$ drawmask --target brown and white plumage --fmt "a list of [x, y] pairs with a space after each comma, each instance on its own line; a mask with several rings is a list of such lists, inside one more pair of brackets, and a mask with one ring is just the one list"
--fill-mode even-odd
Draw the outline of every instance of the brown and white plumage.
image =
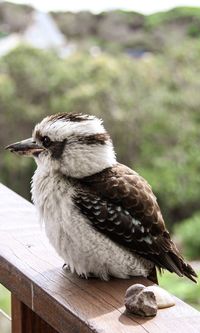
[[129, 168], [121, 164], [117, 164], [111, 168], [106, 169], [99, 173], [82, 179], [80, 182], [80, 190], [76, 195], [74, 199], [81, 212], [86, 215], [91, 222], [92, 226], [114, 241], [149, 260], [153, 261], [158, 268], [164, 268], [181, 276], [185, 275], [192, 280], [195, 281], [196, 274], [190, 265], [185, 262], [170, 237], [169, 233], [166, 228], [161, 212], [156, 199], [149, 185], [144, 178]]
[[50, 241], [57, 251], [69, 265], [72, 271], [87, 276], [91, 273], [105, 279], [110, 275], [125, 278], [139, 275], [150, 276], [154, 267], [165, 268], [181, 276], [185, 275], [195, 282], [196, 274], [190, 265], [186, 263], [178, 251], [165, 226], [156, 198], [147, 182], [134, 171], [121, 164], [117, 163], [111, 139], [99, 119], [93, 116], [78, 114], [58, 114], [46, 118], [40, 123], [36, 125], [31, 139], [8, 146], [10, 150], [21, 154], [34, 156], [37, 164], [37, 169], [33, 178], [32, 191], [34, 201], [45, 224], [46, 233]]

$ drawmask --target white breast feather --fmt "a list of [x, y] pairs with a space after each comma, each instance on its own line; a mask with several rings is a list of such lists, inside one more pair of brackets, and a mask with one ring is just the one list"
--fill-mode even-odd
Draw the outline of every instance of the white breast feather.
[[33, 176], [32, 191], [33, 200], [39, 211], [41, 219], [44, 221], [46, 233], [51, 243], [59, 254], [70, 267], [71, 271], [86, 277], [91, 273], [103, 279], [107, 280], [110, 275], [122, 278], [127, 278], [130, 276], [148, 276], [149, 272], [153, 268], [153, 264], [149, 261], [137, 255], [132, 253], [121, 246], [116, 244], [104, 235], [93, 229], [86, 217], [82, 215], [74, 205], [72, 198], [75, 189], [58, 174], [51, 175], [50, 173], [38, 168]]

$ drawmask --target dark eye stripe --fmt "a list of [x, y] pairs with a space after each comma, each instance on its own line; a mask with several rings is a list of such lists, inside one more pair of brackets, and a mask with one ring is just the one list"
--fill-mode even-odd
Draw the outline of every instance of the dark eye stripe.
[[58, 141], [54, 142], [53, 141], [50, 147], [50, 150], [52, 154], [52, 157], [56, 159], [59, 159], [61, 156], [63, 152], [65, 145], [67, 141], [68, 140], [64, 140], [59, 142]]
[[93, 145], [97, 144], [98, 146], [98, 144], [103, 145], [107, 142], [106, 141], [110, 140], [110, 137], [108, 133], [102, 133], [98, 134], [95, 134], [87, 136], [78, 136], [76, 137], [77, 141], [82, 143], [84, 144]]
[[43, 137], [40, 131], [38, 129], [35, 134], [36, 141], [37, 140], [42, 142], [42, 137]]

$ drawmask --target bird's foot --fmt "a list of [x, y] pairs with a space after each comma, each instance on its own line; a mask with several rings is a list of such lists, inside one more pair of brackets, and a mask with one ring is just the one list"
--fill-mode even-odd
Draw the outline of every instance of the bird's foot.
[[87, 273], [87, 275], [83, 274], [78, 275], [80, 278], [85, 279], [97, 279], [98, 278], [95, 274], [91, 273]]
[[62, 267], [63, 270], [70, 270], [70, 268], [68, 264], [66, 263], [64, 263]]

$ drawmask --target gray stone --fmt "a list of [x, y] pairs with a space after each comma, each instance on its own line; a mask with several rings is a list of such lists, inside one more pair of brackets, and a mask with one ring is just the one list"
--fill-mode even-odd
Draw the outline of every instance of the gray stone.
[[125, 303], [126, 309], [130, 312], [144, 317], [155, 316], [157, 312], [158, 306], [157, 308], [156, 298], [153, 292], [153, 291], [148, 290], [147, 291], [145, 286], [141, 284], [137, 284], [130, 286], [127, 290], [125, 296]]

